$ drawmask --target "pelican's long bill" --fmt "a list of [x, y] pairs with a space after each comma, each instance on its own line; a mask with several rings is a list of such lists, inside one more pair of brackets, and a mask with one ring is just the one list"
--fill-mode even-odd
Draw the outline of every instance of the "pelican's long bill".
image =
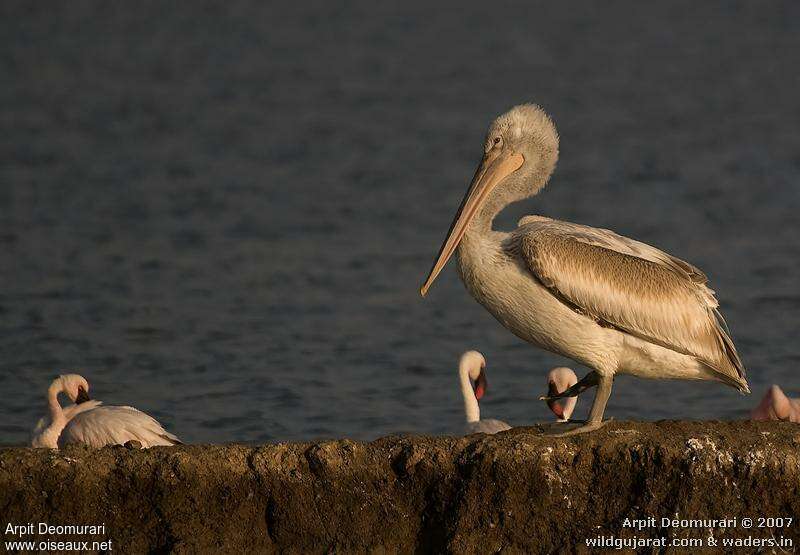
[[427, 278], [420, 290], [420, 294], [424, 297], [427, 293], [431, 285], [454, 252], [466, 231], [467, 227], [493, 188], [506, 177], [521, 167], [524, 161], [523, 155], [515, 152], [506, 153], [492, 149], [484, 157], [474, 176], [469, 188], [455, 216], [445, 240], [440, 249], [439, 253]]

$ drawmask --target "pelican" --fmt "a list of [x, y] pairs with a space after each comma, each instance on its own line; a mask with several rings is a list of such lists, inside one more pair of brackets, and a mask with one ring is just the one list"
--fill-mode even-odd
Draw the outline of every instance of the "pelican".
[[547, 398], [547, 404], [550, 409], [556, 416], [559, 422], [568, 422], [574, 410], [577, 401], [577, 397], [569, 397], [564, 401], [562, 405], [556, 397], [578, 382], [576, 374], [570, 368], [564, 367], [558, 367], [552, 369], [548, 374], [548, 395], [542, 398]]
[[780, 387], [773, 384], [769, 389], [758, 406], [751, 411], [751, 419], [756, 421], [771, 420], [782, 420], [796, 423], [800, 423], [800, 399], [792, 399], [786, 396]]
[[523, 217], [513, 232], [492, 230], [493, 218], [508, 204], [536, 195], [547, 183], [558, 160], [559, 141], [555, 125], [538, 105], [528, 104], [515, 107], [492, 122], [485, 139], [482, 159], [420, 292], [423, 298], [453, 253], [458, 251], [458, 271], [469, 293], [512, 333], [538, 347], [569, 358], [592, 369], [580, 382], [547, 400], [575, 395], [595, 385], [597, 390], [586, 424], [566, 434], [582, 433], [600, 428], [615, 374], [631, 374], [642, 378], [712, 380], [749, 392], [744, 368], [705, 276], [698, 268], [651, 246], [602, 229], [536, 216]]
[[511, 426], [504, 422], [492, 419], [480, 420], [480, 411], [478, 402], [483, 396], [487, 387], [487, 382], [485, 372], [486, 361], [481, 353], [473, 350], [464, 353], [461, 357], [459, 365], [459, 375], [464, 404], [466, 420], [466, 430], [467, 434], [479, 433], [494, 434], [501, 431], [511, 429]]
[[[48, 390], [48, 403], [50, 411], [50, 423], [46, 428], [41, 420], [35, 431], [32, 446], [56, 448], [69, 444], [81, 443], [97, 448], [107, 445], [124, 444], [130, 441], [138, 442], [143, 448], [161, 445], [170, 446], [182, 443], [176, 436], [168, 432], [152, 417], [132, 407], [126, 406], [102, 406], [101, 402], [88, 398], [89, 385], [86, 379], [76, 373], [57, 377]], [[60, 392], [65, 392], [76, 404], [63, 409], [56, 398]]]

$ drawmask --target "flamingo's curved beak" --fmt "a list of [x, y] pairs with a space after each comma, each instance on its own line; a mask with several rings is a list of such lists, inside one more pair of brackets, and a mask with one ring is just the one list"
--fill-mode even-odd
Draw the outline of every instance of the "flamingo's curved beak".
[[[546, 400], [547, 405], [557, 418], [562, 419], [564, 418], [564, 408], [562, 404], [556, 399], [552, 400]], [[559, 394], [560, 393], [555, 383], [551, 381], [548, 388], [548, 397]]]
[[547, 404], [550, 409], [558, 419], [564, 419], [564, 412], [563, 407], [559, 401], [547, 401]]
[[84, 388], [83, 386], [79, 386], [78, 389], [78, 394], [76, 398], [76, 404], [80, 404], [90, 400], [90, 398], [87, 392]]
[[484, 156], [473, 178], [469, 188], [456, 214], [443, 244], [428, 276], [420, 290], [420, 294], [424, 297], [434, 281], [459, 244], [469, 224], [489, 194], [499, 182], [520, 168], [524, 162], [524, 157], [521, 153], [497, 151], [493, 149]]
[[480, 373], [474, 384], [474, 391], [476, 399], [479, 400], [483, 397], [488, 387], [488, 384], [485, 372], [481, 369]]

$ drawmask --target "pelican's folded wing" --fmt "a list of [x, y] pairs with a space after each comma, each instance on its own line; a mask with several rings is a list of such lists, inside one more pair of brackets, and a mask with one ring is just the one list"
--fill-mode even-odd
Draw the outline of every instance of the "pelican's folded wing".
[[619, 236], [609, 231], [550, 220], [530, 223], [517, 229], [513, 235], [519, 255], [536, 278], [562, 300], [597, 320], [636, 336], [679, 352], [693, 356], [720, 374], [731, 385], [747, 392], [745, 371], [721, 317], [716, 309], [718, 305], [713, 293], [705, 284], [706, 276], [695, 267], [648, 245]]

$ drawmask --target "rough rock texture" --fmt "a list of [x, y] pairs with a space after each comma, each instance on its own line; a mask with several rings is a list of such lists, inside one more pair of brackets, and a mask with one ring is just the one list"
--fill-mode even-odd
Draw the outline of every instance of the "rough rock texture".
[[[709, 530], [648, 528], [639, 530], [623, 527], [624, 518], [668, 517], [699, 518], [800, 516], [800, 426], [786, 423], [717, 422], [663, 422], [653, 423], [614, 422], [593, 434], [561, 439], [542, 436], [537, 428], [519, 428], [494, 436], [476, 435], [462, 438], [397, 436], [366, 443], [340, 441], [249, 446], [190, 446], [139, 451], [123, 447], [55, 451], [12, 448], [0, 451], [0, 524], [15, 523], [104, 524], [115, 551], [127, 553], [158, 552], [286, 552], [305, 553], [350, 552], [426, 552], [485, 553], [499, 551], [551, 552], [567, 549], [585, 551], [584, 539], [610, 533], [622, 537], [708, 537]], [[800, 543], [800, 528], [795, 524], [787, 528], [715, 529], [714, 537], [786, 537]]]

